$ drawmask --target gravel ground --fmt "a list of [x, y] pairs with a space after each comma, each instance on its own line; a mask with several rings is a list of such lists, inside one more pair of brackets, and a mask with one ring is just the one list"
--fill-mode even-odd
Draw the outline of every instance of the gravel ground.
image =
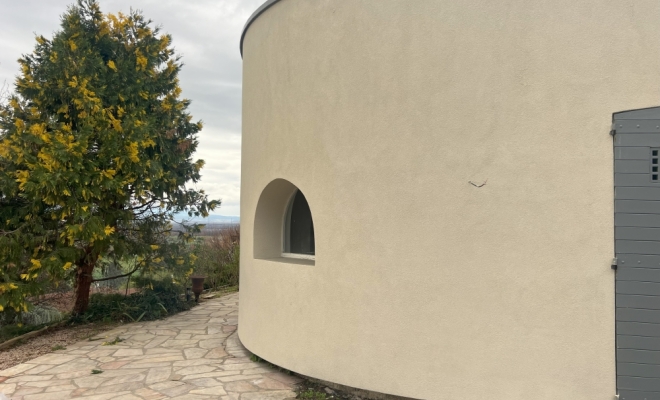
[[67, 345], [75, 343], [95, 335], [103, 331], [111, 329], [119, 324], [93, 324], [69, 326], [64, 326], [36, 337], [30, 338], [26, 342], [4, 350], [0, 350], [0, 370], [3, 370], [53, 351], [53, 347], [60, 346], [66, 347]]

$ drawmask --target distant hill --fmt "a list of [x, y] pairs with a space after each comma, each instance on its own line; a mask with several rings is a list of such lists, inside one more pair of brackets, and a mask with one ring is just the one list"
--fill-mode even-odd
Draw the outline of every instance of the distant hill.
[[175, 216], [177, 221], [184, 220], [197, 223], [206, 224], [240, 224], [240, 217], [236, 216], [210, 215], [206, 218], [196, 217], [191, 218], [185, 213], [180, 213]]

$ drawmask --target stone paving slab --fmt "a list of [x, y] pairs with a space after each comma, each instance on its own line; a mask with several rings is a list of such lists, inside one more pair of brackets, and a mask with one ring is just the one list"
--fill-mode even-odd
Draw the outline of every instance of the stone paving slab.
[[[71, 345], [66, 349], [44, 355], [22, 364], [0, 371], [0, 392], [12, 400], [50, 400], [69, 399], [92, 400], [155, 400], [168, 399], [193, 400], [213, 399], [228, 400], [287, 400], [295, 398], [294, 385], [302, 380], [286, 374], [264, 364], [252, 362], [247, 351], [240, 342], [236, 333], [239, 295], [235, 293], [216, 299], [208, 300], [189, 311], [183, 312], [163, 320], [126, 324], [91, 339]], [[124, 340], [113, 345], [103, 345], [117, 337]], [[92, 374], [92, 370], [99, 370], [103, 373]]]

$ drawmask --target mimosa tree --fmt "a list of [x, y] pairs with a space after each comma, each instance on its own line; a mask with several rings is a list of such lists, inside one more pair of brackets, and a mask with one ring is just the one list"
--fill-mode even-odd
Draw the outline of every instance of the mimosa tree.
[[174, 214], [184, 211], [205, 216], [219, 204], [188, 185], [199, 181], [203, 160], [192, 160], [202, 123], [193, 121], [187, 110], [190, 101], [182, 98], [177, 76], [182, 66], [171, 45], [171, 36], [163, 34], [138, 12], [127, 14], [103, 14], [95, 0], [80, 0], [62, 16], [61, 29], [50, 39], [38, 35], [34, 52], [19, 59], [21, 73], [15, 83], [15, 92], [0, 112], [0, 310], [9, 307], [18, 310], [26, 306], [26, 297], [39, 292], [39, 277], [57, 281], [74, 275], [76, 299], [73, 314], [86, 311], [94, 268], [102, 257], [137, 257], [137, 268], [154, 268], [193, 262], [187, 257], [177, 257], [176, 242], [166, 238]]

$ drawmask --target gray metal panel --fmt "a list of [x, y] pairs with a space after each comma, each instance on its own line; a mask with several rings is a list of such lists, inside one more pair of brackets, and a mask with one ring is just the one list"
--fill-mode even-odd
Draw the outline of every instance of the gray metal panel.
[[[617, 280], [622, 281], [630, 281], [649, 282], [653, 282], [660, 283], [660, 268], [637, 268], [621, 267], [617, 272]], [[660, 301], [660, 296], [658, 296], [658, 300]], [[621, 306], [618, 302], [617, 306]], [[647, 307], [641, 307], [644, 308], [649, 308]]]
[[660, 339], [653, 337], [630, 336], [624, 335], [617, 335], [617, 346], [621, 349], [648, 350], [656, 351], [660, 351]]
[[[617, 133], [615, 136], [615, 146], [619, 147], [620, 146], [641, 147], [639, 146], [660, 147], [660, 135], [651, 133], [619, 133], [617, 129]], [[658, 133], [660, 133], [660, 129], [658, 129]]]
[[[617, 278], [616, 289], [616, 293], [619, 294], [644, 295], [654, 296], [660, 294], [660, 283], [643, 282], [625, 281], [619, 281]], [[624, 321], [631, 321], [629, 318]], [[648, 320], [643, 322], [649, 322]], [[642, 322], [641, 320], [638, 322]]]
[[646, 108], [630, 110], [614, 113], [613, 118], [615, 121], [635, 119], [660, 119], [660, 107], [650, 107]]
[[[620, 376], [618, 380], [618, 386], [623, 389], [635, 389], [643, 391], [651, 391], [660, 392], [660, 380], [651, 378], [634, 377]], [[660, 393], [657, 393], [655, 397], [648, 399], [649, 400], [656, 400], [660, 397]]]
[[654, 241], [646, 241], [624, 240], [615, 240], [615, 247], [617, 252], [628, 253], [642, 254], [649, 255], [660, 255], [660, 242]]
[[617, 313], [617, 319], [621, 321], [651, 323], [656, 324], [660, 324], [660, 310], [656, 310], [638, 309], [629, 308], [617, 307], [616, 311]]
[[660, 133], [660, 120], [654, 119], [650, 119], [648, 120], [631, 120], [615, 121], [616, 136], [617, 135], [623, 134], [624, 137], [626, 134], [649, 133]]
[[[615, 199], [620, 200], [656, 200], [660, 199], [660, 185], [656, 184], [656, 186], [650, 187], [620, 187], [615, 189]], [[648, 163], [647, 168], [648, 170]]]
[[615, 173], [649, 173], [650, 169], [649, 160], [618, 160], [615, 166]]
[[649, 147], [617, 147], [615, 150], [615, 160], [646, 160], [648, 163], [649, 155]]
[[621, 174], [615, 173], [614, 180], [615, 186], [616, 188], [623, 187], [656, 187], [660, 186], [660, 183], [656, 183], [651, 181], [650, 173], [642, 174]]
[[660, 310], [660, 296], [631, 295], [629, 294], [616, 294], [616, 303], [617, 307], [624, 308], [647, 309]]
[[[619, 362], [647, 364], [660, 365], [660, 352], [644, 350], [618, 349], [617, 354], [617, 359]], [[642, 388], [638, 388], [639, 390], [643, 390]]]
[[648, 255], [632, 254], [628, 254], [617, 252], [617, 256], [619, 268], [628, 268], [632, 267], [643, 268], [660, 268], [660, 256], [656, 255]]
[[[643, 214], [621, 213], [615, 213], [615, 227], [660, 227], [660, 215], [654, 214]], [[617, 194], [620, 189], [625, 189], [623, 188], [617, 189]]]
[[614, 191], [615, 255], [617, 259], [616, 287], [616, 323], [617, 389], [621, 400], [660, 400], [660, 182], [652, 180], [652, 148], [660, 148], [660, 107], [646, 109], [626, 111], [614, 114]]
[[619, 390], [619, 400], [655, 400], [660, 399], [660, 393], [658, 392], [635, 391], [629, 390]]
[[641, 364], [627, 363], [617, 363], [617, 373], [621, 376], [646, 377], [651, 378], [660, 378], [660, 365]]
[[615, 239], [624, 240], [651, 241], [660, 241], [660, 228], [653, 228], [631, 227], [615, 227]]
[[648, 214], [660, 214], [660, 201], [636, 200], [615, 200], [615, 212], [620, 213]]
[[660, 338], [660, 324], [654, 324], [635, 322], [628, 322], [620, 321], [616, 323], [616, 330], [619, 335], [629, 335], [644, 336]]

